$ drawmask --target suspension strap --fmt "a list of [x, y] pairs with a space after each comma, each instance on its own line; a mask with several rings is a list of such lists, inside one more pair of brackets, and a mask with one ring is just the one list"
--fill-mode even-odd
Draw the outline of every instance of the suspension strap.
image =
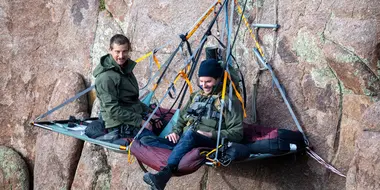
[[336, 173], [338, 175], [346, 178], [346, 175], [345, 175], [339, 171], [334, 167], [328, 163], [322, 158], [313, 151], [309, 148], [311, 147], [306, 147], [306, 150], [307, 154], [317, 161], [319, 163], [334, 173]]
[[241, 14], [241, 16], [249, 32], [255, 43], [256, 48], [257, 48], [260, 53], [262, 57], [265, 57], [263, 51], [258, 42], [256, 39], [256, 38], [248, 22], [248, 21], [244, 15], [244, 13], [241, 8], [237, 1], [238, 0], [234, 0], [235, 3], [239, 14]]
[[185, 81], [189, 87], [189, 90], [190, 94], [194, 92], [193, 91], [191, 83], [187, 75], [184, 71], [185, 70], [181, 70], [174, 81], [175, 84], [179, 78], [182, 77]]
[[67, 104], [71, 102], [72, 102], [88, 92], [92, 90], [95, 86], [96, 85], [93, 85], [83, 91], [77, 94], [73, 97], [72, 97], [61, 104], [57, 106], [50, 110], [49, 110], [45, 113], [39, 116], [34, 120], [37, 121], [38, 121], [43, 118], [49, 115], [55, 111], [61, 108]]
[[229, 79], [231, 83], [235, 93], [237, 97], [242, 105], [243, 112], [244, 114], [244, 118], [247, 117], [246, 111], [245, 108], [244, 102], [242, 97], [238, 91], [234, 83], [231, 78], [230, 74], [227, 72], [228, 76], [228, 80]]
[[202, 16], [196, 23], [192, 28], [187, 34], [186, 36], [186, 40], [188, 40], [195, 32], [199, 27], [213, 11], [214, 10], [216, 5], [219, 4], [221, 4], [221, 0], [216, 0], [210, 7]]
[[156, 65], [158, 68], [159, 70], [161, 67], [161, 66], [155, 54], [153, 54], [153, 59], [156, 64]]
[[271, 65], [264, 61], [259, 52], [258, 49], [254, 48], [253, 49], [254, 53], [262, 65], [270, 71], [272, 78], [272, 79], [279, 91], [290, 113], [298, 129], [302, 134], [306, 145], [309, 146], [309, 142], [298, 120], [287, 98], [284, 90], [281, 86], [271, 66]]

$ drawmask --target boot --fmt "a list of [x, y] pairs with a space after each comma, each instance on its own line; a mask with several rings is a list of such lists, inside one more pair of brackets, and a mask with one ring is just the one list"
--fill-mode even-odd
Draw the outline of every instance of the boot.
[[151, 189], [158, 190], [164, 190], [167, 182], [168, 182], [172, 175], [172, 170], [167, 166], [162, 169], [162, 170], [155, 174], [147, 173], [144, 174], [143, 178], [144, 182], [145, 182], [153, 188]]

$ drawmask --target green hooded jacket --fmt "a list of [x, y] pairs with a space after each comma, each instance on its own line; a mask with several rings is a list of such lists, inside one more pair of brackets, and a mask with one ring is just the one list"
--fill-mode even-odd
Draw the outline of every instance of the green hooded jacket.
[[141, 125], [143, 116], [142, 115], [148, 113], [149, 108], [139, 100], [139, 89], [137, 80], [132, 71], [137, 63], [129, 59], [123, 68], [115, 62], [110, 54], [103, 56], [100, 60], [100, 64], [95, 69], [92, 76], [96, 77], [95, 86], [96, 94], [100, 101], [100, 109], [102, 117], [105, 122], [106, 128], [116, 127], [122, 124], [127, 124], [138, 127]]
[[[240, 142], [243, 138], [243, 110], [240, 101], [233, 95], [232, 102], [232, 107], [231, 111], [227, 110], [229, 101], [228, 96], [226, 96], [223, 116], [224, 118], [221, 127], [221, 138], [226, 138], [230, 141], [235, 142]], [[180, 112], [180, 116], [175, 126], [173, 127], [172, 132], [181, 135], [184, 131], [188, 130], [190, 126], [194, 121], [194, 117], [189, 117], [187, 111], [191, 106], [194, 102], [194, 99], [196, 95], [200, 94], [200, 102], [206, 102], [209, 96], [213, 95], [204, 95], [202, 90], [191, 94], [189, 100]], [[217, 140], [217, 136], [219, 121], [219, 119], [201, 119], [197, 125], [193, 126], [195, 131], [199, 130], [212, 133], [212, 139]], [[221, 93], [218, 89], [218, 93], [214, 93], [218, 100], [214, 100], [213, 111], [219, 111], [220, 107], [221, 97]]]

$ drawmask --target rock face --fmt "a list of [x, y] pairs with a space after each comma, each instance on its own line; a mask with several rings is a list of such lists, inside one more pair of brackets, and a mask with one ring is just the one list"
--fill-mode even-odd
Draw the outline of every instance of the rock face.
[[25, 158], [31, 170], [33, 170], [37, 130], [29, 126], [30, 121], [46, 111], [58, 76], [65, 69], [86, 75], [86, 80], [90, 81], [87, 76], [90, 71], [90, 51], [95, 34], [98, 10], [98, 1], [76, 0], [70, 1], [44, 0], [17, 1], [0, 1], [0, 46], [0, 81], [0, 108], [2, 112], [0, 119], [3, 131], [0, 135], [0, 144], [12, 147]]
[[379, 102], [378, 102], [370, 107], [363, 113], [361, 122], [363, 131], [359, 136], [356, 142], [356, 150], [347, 175], [346, 190], [363, 189], [380, 189], [380, 176], [378, 172], [380, 168], [379, 159], [379, 155], [378, 153], [380, 150], [379, 142], [380, 138], [380, 122], [378, 118], [380, 117], [380, 106]]
[[[248, 2], [245, 15], [250, 23], [276, 23], [282, 26], [276, 31], [262, 28], [258, 29], [258, 41], [261, 45], [266, 59], [272, 66], [278, 78], [285, 88], [288, 97], [300, 122], [316, 152], [348, 176], [347, 180], [331, 173], [312, 159], [299, 155], [238, 164], [225, 168], [212, 169], [204, 167], [190, 176], [172, 179], [167, 189], [379, 189], [377, 154], [379, 142], [378, 103], [380, 94], [380, 38], [380, 0], [353, 1], [266, 0]], [[143, 1], [105, 0], [106, 10], [98, 11], [99, 1], [74, 0], [69, 2], [56, 0], [52, 1], [0, 1], [0, 45], [0, 80], [0, 108], [3, 113], [0, 117], [4, 132], [0, 134], [0, 143], [12, 147], [25, 158], [34, 174], [34, 185], [36, 189], [48, 189], [54, 187], [46, 181], [51, 180], [57, 187], [79, 189], [137, 189], [146, 188], [141, 179], [143, 175], [136, 163], [128, 166], [126, 155], [114, 153], [86, 143], [83, 147], [81, 142], [60, 135], [39, 131], [28, 126], [29, 121], [62, 101], [84, 88], [83, 81], [71, 71], [82, 74], [87, 84], [93, 79], [90, 73], [98, 63], [100, 57], [107, 53], [110, 37], [117, 33], [123, 33], [131, 39], [133, 48], [132, 59], [136, 59], [146, 53], [171, 41], [168, 45], [157, 51], [157, 57], [162, 65], [180, 42], [178, 35], [187, 32], [213, 1], [184, 1], [180, 3], [174, 0], [154, 1]], [[253, 120], [253, 99], [257, 99], [258, 122], [263, 125], [280, 128], [295, 129], [294, 123], [277, 89], [272, 87], [272, 78], [268, 71], [260, 71], [257, 98], [252, 93], [257, 60], [252, 50], [255, 45], [248, 30], [242, 24], [233, 52], [246, 79], [248, 122]], [[149, 78], [157, 69], [147, 59], [137, 64], [134, 72], [141, 88], [147, 83]], [[161, 99], [171, 81], [184, 61], [179, 55], [168, 70], [167, 75], [156, 92], [156, 98]], [[86, 112], [88, 108], [79, 106], [87, 100], [82, 99], [66, 111], [59, 112], [51, 118], [67, 118], [72, 111]], [[189, 41], [194, 50], [211, 19], [207, 18]], [[216, 36], [223, 34], [224, 20], [223, 13], [212, 33]], [[206, 46], [219, 45], [209, 36]], [[239, 14], [234, 14], [234, 30], [239, 22]], [[65, 83], [61, 81], [61, 73], [69, 73]], [[163, 102], [164, 107], [170, 106], [173, 101], [168, 99]], [[78, 80], [82, 81], [82, 87], [68, 88], [76, 84]], [[196, 76], [191, 81], [196, 89]], [[53, 149], [53, 145], [60, 145], [60, 150]], [[55, 180], [48, 177], [53, 174], [58, 176]], [[182, 80], [175, 86], [180, 88]], [[5, 177], [0, 171], [0, 179]], [[44, 144], [47, 140], [52, 145]], [[239, 1], [242, 6], [245, 1]]]
[[[77, 139], [53, 132], [44, 130], [41, 129], [37, 137], [36, 144], [36, 151], [34, 175], [34, 189], [70, 189], [74, 177], [77, 164], [82, 151], [83, 141]], [[52, 98], [49, 104], [49, 109], [51, 109], [78, 93], [84, 89], [84, 81], [82, 77], [76, 73], [67, 72], [63, 72], [60, 76], [53, 91]], [[84, 117], [88, 117], [87, 110], [88, 106], [86, 97], [82, 97], [51, 114], [50, 119], [67, 118], [71, 115], [77, 118]]]
[[29, 172], [27, 166], [25, 162], [19, 154], [10, 148], [4, 146], [0, 146], [0, 189], [9, 189], [24, 190], [28, 190], [30, 186], [30, 179]]

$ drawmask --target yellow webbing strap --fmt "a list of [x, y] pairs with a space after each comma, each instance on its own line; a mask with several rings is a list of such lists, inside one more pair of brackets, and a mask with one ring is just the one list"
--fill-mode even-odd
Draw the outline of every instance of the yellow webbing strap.
[[129, 145], [128, 152], [128, 163], [131, 164], [132, 164], [134, 160], [133, 159], [132, 155], [131, 154], [131, 150], [130, 146], [131, 148], [133, 141], [134, 143], [134, 139]]
[[192, 30], [186, 35], [186, 39], [189, 39], [195, 32], [199, 27], [206, 19], [212, 12], [215, 8], [215, 7], [217, 4], [221, 4], [221, 0], [217, 0], [209, 9], [201, 18], [194, 26]]
[[134, 61], [137, 63], [138, 63], [145, 59], [154, 53], [153, 52], [152, 50], [151, 52], [149, 52], [146, 54], [142, 56], [136, 60]]
[[187, 75], [184, 71], [185, 70], [181, 70], [178, 74], [173, 83], [174, 84], [177, 82], [180, 77], [182, 77], [188, 85], [189, 86], [189, 90], [190, 94], [194, 92], [193, 91], [191, 83]]
[[158, 84], [157, 83], [153, 85], [152, 91], [153, 91], [157, 88]]
[[247, 117], [245, 107], [242, 96], [241, 96], [236, 87], [233, 81], [232, 80], [230, 75], [228, 73], [228, 77], [232, 85], [236, 95], [240, 102], [241, 102], [244, 115], [244, 118]]
[[226, 90], [227, 82], [227, 78], [228, 74], [226, 70], [224, 72], [223, 86], [222, 91], [222, 99], [224, 102], [225, 98]]
[[[214, 159], [209, 158], [209, 155], [216, 151], [216, 148], [212, 150], [206, 154], [206, 159], [210, 161], [216, 166], [220, 166], [220, 163], [216, 162]], [[222, 147], [222, 145], [220, 145], [219, 144], [218, 149]], [[201, 155], [203, 153], [202, 151]]]
[[259, 44], [256, 39], [255, 35], [253, 33], [252, 29], [251, 29], [247, 20], [243, 13], [243, 12], [240, 6], [237, 1], [238, 0], [234, 0], [235, 3], [238, 11], [239, 13], [240, 14], [241, 14], [245, 24], [248, 29], [250, 34], [251, 34], [251, 36], [255, 42], [255, 44], [260, 53], [263, 58], [264, 56], [264, 54]]
[[153, 59], [156, 64], [159, 70], [161, 67], [161, 66], [155, 54], [153, 54]]

